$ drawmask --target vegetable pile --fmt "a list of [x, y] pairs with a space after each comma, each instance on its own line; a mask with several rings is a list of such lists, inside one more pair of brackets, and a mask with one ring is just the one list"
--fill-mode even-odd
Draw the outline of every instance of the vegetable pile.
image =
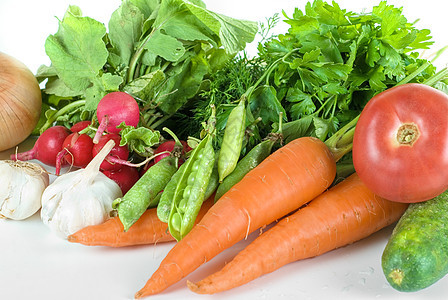
[[[230, 18], [208, 10], [202, 1], [164, 0], [125, 0], [111, 16], [108, 26], [82, 15], [80, 7], [70, 6], [59, 23], [59, 31], [46, 39], [45, 48], [52, 65], [40, 67], [36, 76], [42, 87], [40, 120], [33, 130], [38, 139], [31, 150], [12, 154], [7, 166], [33, 160], [54, 171], [55, 181], [48, 185], [48, 171], [43, 173], [45, 188], [39, 192], [39, 207], [33, 207], [32, 215], [40, 208], [42, 221], [65, 240], [83, 245], [118, 247], [174, 241], [172, 249], [135, 297], [139, 298], [160, 293], [251, 233], [271, 224], [272, 228], [262, 233], [221, 270], [197, 282], [186, 281], [188, 288], [195, 293], [210, 294], [235, 288], [294, 261], [316, 256], [363, 239], [385, 227], [398, 223], [382, 256], [383, 270], [389, 283], [397, 290], [414, 291], [428, 287], [448, 273], [447, 265], [438, 266], [436, 261], [446, 261], [448, 250], [442, 246], [448, 232], [441, 224], [439, 233], [426, 228], [446, 222], [447, 156], [448, 69], [437, 70], [431, 61], [420, 56], [432, 43], [429, 29], [419, 29], [404, 17], [401, 9], [382, 1], [369, 12], [357, 13], [345, 10], [337, 4], [316, 0], [284, 17], [289, 29], [283, 34], [271, 35], [270, 31], [280, 19], [276, 14], [264, 24]], [[244, 51], [246, 44], [253, 41], [258, 31], [262, 36], [256, 56], [249, 58]]]

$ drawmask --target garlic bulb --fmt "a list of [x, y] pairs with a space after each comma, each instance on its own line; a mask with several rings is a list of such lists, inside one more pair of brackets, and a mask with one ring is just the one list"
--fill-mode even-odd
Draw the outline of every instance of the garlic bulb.
[[41, 219], [51, 230], [61, 237], [64, 238], [89, 225], [96, 225], [102, 223], [108, 219], [112, 210], [112, 202], [117, 198], [122, 197], [122, 193], [120, 188], [117, 183], [103, 174], [99, 169], [101, 163], [116, 143], [111, 139], [85, 168], [64, 174], [56, 178], [54, 182], [46, 188], [42, 196], [42, 200]]
[[36, 213], [41, 207], [41, 197], [44, 190], [49, 184], [49, 176], [45, 169], [36, 163], [20, 161], [2, 160], [0, 163], [0, 173], [2, 177], [0, 181], [0, 216], [11, 219], [18, 220], [26, 219]]

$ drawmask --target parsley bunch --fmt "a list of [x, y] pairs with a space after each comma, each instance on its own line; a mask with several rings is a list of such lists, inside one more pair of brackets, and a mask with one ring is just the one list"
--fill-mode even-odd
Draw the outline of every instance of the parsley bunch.
[[[382, 1], [368, 13], [354, 13], [341, 8], [336, 2], [329, 4], [321, 0], [317, 0], [306, 4], [304, 11], [296, 8], [291, 18], [285, 15], [286, 21], [290, 26], [287, 33], [272, 38], [258, 47], [259, 55], [268, 65], [288, 53], [293, 53], [279, 64], [270, 78], [269, 83], [276, 91], [276, 96], [286, 111], [289, 122], [282, 125], [287, 141], [305, 135], [312, 135], [324, 140], [330, 136], [360, 113], [364, 106], [371, 97], [412, 75], [412, 82], [421, 82], [435, 74], [435, 67], [424, 59], [419, 59], [418, 50], [427, 49], [432, 43], [429, 29], [418, 30], [413, 24], [408, 22], [402, 12], [402, 8], [397, 8]], [[415, 70], [422, 71], [414, 75]]]

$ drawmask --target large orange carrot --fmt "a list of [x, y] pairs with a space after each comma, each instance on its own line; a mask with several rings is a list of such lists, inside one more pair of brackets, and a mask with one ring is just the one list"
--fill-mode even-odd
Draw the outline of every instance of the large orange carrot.
[[[174, 237], [169, 233], [168, 224], [159, 220], [156, 209], [152, 208], [147, 210], [125, 233], [123, 225], [118, 217], [112, 218], [102, 224], [89, 226], [84, 228], [69, 236], [68, 241], [82, 244], [90, 246], [98, 246], [121, 247], [137, 245], [152, 244], [171, 241], [175, 241]], [[208, 200], [204, 202], [199, 212], [196, 220], [199, 221], [211, 207], [214, 201], [214, 194]]]
[[188, 282], [188, 286], [192, 291], [202, 294], [212, 294], [233, 288], [244, 284], [258, 277], [271, 272], [289, 263], [302, 259], [314, 257], [337, 248], [347, 245], [366, 237], [398, 220], [404, 212], [408, 205], [385, 200], [373, 194], [361, 181], [356, 173], [322, 194], [305, 207], [285, 218], [269, 230], [258, 237], [221, 270], [196, 283]]
[[161, 263], [159, 267], [141, 290], [136, 293], [136, 298], [158, 293], [180, 280], [204, 263], [247, 236], [251, 232], [280, 218], [313, 199], [327, 189], [334, 180], [336, 169], [335, 159], [327, 146], [320, 140], [310, 137], [305, 137], [294, 140], [273, 153], [235, 185], [210, 209], [199, 223], [180, 241], [176, 244]]

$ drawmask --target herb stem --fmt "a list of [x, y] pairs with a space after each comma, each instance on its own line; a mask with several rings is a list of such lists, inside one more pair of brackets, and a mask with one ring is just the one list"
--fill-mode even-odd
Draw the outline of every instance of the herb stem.
[[423, 64], [413, 72], [407, 76], [402, 80], [396, 84], [397, 86], [403, 84], [405, 84], [409, 82], [417, 76], [422, 72], [428, 67], [431, 65], [431, 62], [427, 61]]
[[285, 59], [298, 50], [299, 50], [299, 48], [295, 48], [290, 51], [281, 57], [274, 61], [262, 75], [255, 83], [255, 84], [248, 88], [246, 92], [243, 94], [242, 98], [244, 98], [249, 99], [255, 89], [260, 85], [262, 81], [266, 80], [266, 84], [269, 84], [268, 80], [269, 80], [270, 75], [280, 62], [285, 62]]
[[154, 30], [147, 36], [146, 36], [142, 42], [133, 55], [130, 61], [128, 74], [127, 78], [127, 82], [131, 82], [134, 78], [134, 74], [140, 58], [145, 48], [144, 47], [148, 41], [152, 36], [154, 34], [155, 30]]
[[151, 128], [155, 129], [156, 128], [162, 124], [172, 116], [172, 114], [167, 114], [169, 115], [166, 115], [160, 118], [155, 122], [151, 123], [149, 123], [151, 127]]
[[359, 118], [359, 115], [353, 119], [324, 142], [329, 148], [333, 155], [335, 159], [335, 161], [339, 161], [344, 155], [350, 152], [353, 147], [353, 138], [356, 125]]
[[446, 68], [444, 68], [433, 76], [424, 81], [423, 83], [427, 85], [431, 86], [440, 81], [443, 79], [448, 76], [448, 69]]
[[40, 129], [40, 134], [41, 134], [47, 129], [53, 125], [53, 124], [59, 117], [64, 115], [76, 109], [81, 106], [85, 106], [86, 100], [79, 100], [77, 101], [71, 102], [71, 103], [63, 107], [55, 113], [50, 117], [47, 120]]

